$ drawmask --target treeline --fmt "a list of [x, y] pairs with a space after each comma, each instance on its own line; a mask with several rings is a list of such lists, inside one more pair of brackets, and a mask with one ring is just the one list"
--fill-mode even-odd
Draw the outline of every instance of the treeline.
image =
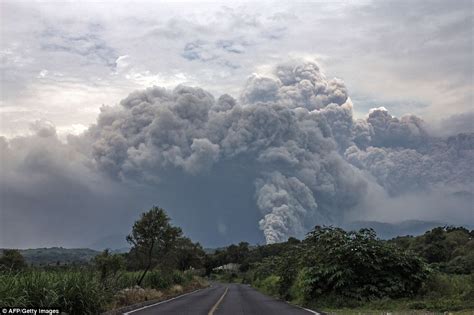
[[[41, 266], [73, 265], [82, 265], [90, 263], [91, 259], [101, 252], [86, 248], [76, 248], [72, 249], [59, 247], [53, 247], [49, 248], [22, 249], [17, 251], [24, 257], [25, 261], [28, 265]], [[0, 249], [0, 255], [3, 251], [9, 249]]]
[[360, 307], [371, 305], [375, 307], [387, 307], [388, 301], [398, 303], [397, 308], [443, 310], [474, 309], [474, 245], [473, 232], [461, 227], [438, 227], [418, 237], [409, 236], [396, 238], [388, 241], [378, 239], [374, 231], [369, 229], [348, 232], [338, 228], [317, 226], [301, 241], [294, 238], [282, 243], [251, 247], [244, 243], [233, 245], [209, 255], [206, 261], [206, 269], [209, 274], [218, 266], [228, 263], [240, 263], [239, 272], [224, 273], [220, 278], [230, 281], [242, 281], [253, 285], [266, 293], [307, 306], [319, 308]]
[[444, 226], [435, 228], [427, 232], [423, 235], [415, 237], [411, 236], [404, 236], [396, 237], [388, 242], [396, 245], [401, 248], [415, 253], [419, 256], [434, 269], [447, 273], [454, 274], [470, 274], [474, 273], [474, 230], [470, 231], [463, 227]]

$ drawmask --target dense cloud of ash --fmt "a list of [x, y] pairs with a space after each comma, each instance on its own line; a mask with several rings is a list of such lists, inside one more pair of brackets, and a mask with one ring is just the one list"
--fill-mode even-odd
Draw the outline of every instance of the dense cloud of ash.
[[463, 191], [454, 192], [446, 186], [430, 189], [406, 191], [405, 193], [394, 196], [389, 194], [386, 190], [375, 182], [369, 182], [368, 193], [364, 199], [353, 211], [346, 213], [345, 222], [351, 222], [372, 221], [399, 224], [404, 221], [411, 222], [415, 221], [436, 222], [435, 226], [446, 224], [447, 225], [460, 225], [471, 227], [473, 222], [474, 210], [473, 212], [474, 198], [473, 192]]
[[438, 123], [433, 124], [430, 131], [434, 134], [444, 137], [454, 135], [460, 133], [474, 133], [474, 111], [464, 113], [460, 114], [456, 114], [443, 119]]
[[448, 190], [454, 193], [461, 191], [473, 192], [474, 164], [474, 134], [467, 134], [463, 133], [445, 138], [434, 137], [429, 134], [420, 118], [413, 116], [406, 116], [399, 119], [393, 117], [384, 109], [376, 109], [371, 112], [366, 120], [360, 123], [356, 130], [355, 145], [347, 148], [344, 154], [347, 161], [359, 168], [367, 171], [376, 178], [377, 182], [386, 189], [391, 196], [397, 196], [404, 193], [416, 191]]
[[100, 170], [119, 180], [158, 183], [168, 180], [163, 174], [168, 170], [178, 170], [191, 176], [203, 176], [212, 172], [217, 163], [244, 163], [245, 167], [255, 170], [253, 182], [256, 188], [257, 204], [263, 215], [260, 225], [268, 242], [282, 241], [291, 235], [302, 237], [311, 225], [336, 223], [342, 212], [356, 205], [365, 192], [365, 180], [357, 170], [346, 162], [339, 153], [340, 147], [339, 142], [347, 146], [351, 132], [351, 104], [344, 86], [339, 80], [326, 80], [314, 63], [300, 64], [289, 64], [276, 68], [276, 79], [251, 76], [238, 102], [227, 94], [215, 100], [213, 96], [202, 89], [180, 86], [171, 91], [158, 88], [153, 88], [133, 93], [121, 102], [121, 107], [104, 108], [98, 119], [98, 124], [90, 129], [87, 136], [90, 140], [93, 156]]
[[32, 246], [61, 245], [77, 246], [80, 239], [87, 240], [87, 236], [82, 231], [91, 231], [86, 226], [97, 220], [104, 214], [99, 211], [104, 206], [113, 206], [113, 202], [103, 203], [102, 198], [111, 200], [109, 190], [111, 184], [104, 181], [103, 176], [97, 176], [92, 170], [89, 157], [83, 155], [73, 147], [58, 140], [54, 126], [50, 123], [45, 121], [39, 121], [32, 125], [33, 135], [24, 137], [15, 138], [8, 141], [4, 138], [0, 138], [1, 161], [0, 166], [0, 246], [24, 246], [28, 243]]
[[[187, 211], [197, 217], [202, 213], [203, 221], [218, 222], [222, 226], [224, 217], [251, 217], [249, 213], [259, 209], [258, 224], [268, 243], [283, 241], [290, 236], [301, 237], [316, 224], [340, 224], [342, 220], [362, 207], [375, 207], [373, 200], [400, 198], [409, 193], [413, 196], [434, 192], [447, 194], [454, 206], [459, 196], [473, 195], [474, 135], [466, 133], [442, 138], [432, 134], [422, 119], [412, 115], [396, 118], [383, 108], [372, 110], [365, 119], [354, 120], [352, 112], [353, 106], [344, 83], [338, 79], [326, 79], [316, 64], [309, 62], [290, 62], [276, 67], [272, 77], [265, 77], [255, 74], [249, 78], [239, 98], [223, 95], [217, 98], [200, 88], [179, 86], [172, 90], [155, 87], [132, 93], [117, 106], [102, 108], [96, 124], [80, 137], [70, 137], [67, 145], [57, 140], [53, 126], [43, 122], [34, 126], [35, 136], [1, 141], [2, 159], [8, 163], [14, 163], [13, 167], [2, 167], [2, 194], [18, 186], [18, 198], [42, 183], [38, 181], [24, 182], [27, 177], [40, 171], [45, 180], [61, 178], [72, 182], [62, 186], [93, 195], [106, 182], [125, 187], [145, 187], [150, 193], [147, 200], [164, 198], [169, 206]], [[11, 204], [1, 205], [9, 214], [14, 208], [14, 199], [10, 198]], [[378, 187], [379, 193], [375, 199], [369, 187]], [[182, 199], [197, 200], [194, 210], [191, 202], [187, 203]], [[235, 194], [236, 190], [245, 191], [245, 196]], [[213, 210], [200, 209], [208, 206]]]

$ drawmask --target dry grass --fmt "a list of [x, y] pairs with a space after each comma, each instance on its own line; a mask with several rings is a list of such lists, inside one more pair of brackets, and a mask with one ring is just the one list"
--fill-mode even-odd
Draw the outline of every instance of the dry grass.
[[140, 303], [145, 301], [156, 300], [161, 299], [164, 295], [164, 293], [158, 290], [145, 288], [145, 289], [136, 286], [132, 288], [127, 288], [120, 291], [115, 295], [114, 303], [110, 307], [115, 308]]
[[180, 285], [174, 285], [170, 288], [170, 292], [173, 294], [179, 294], [184, 292], [182, 291], [184, 291], [182, 286]]

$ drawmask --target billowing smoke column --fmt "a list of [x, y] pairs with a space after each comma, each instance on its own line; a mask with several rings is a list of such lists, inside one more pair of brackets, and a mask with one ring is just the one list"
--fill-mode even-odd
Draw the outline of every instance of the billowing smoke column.
[[372, 110], [367, 119], [355, 121], [352, 116], [352, 105], [343, 82], [337, 79], [327, 80], [315, 63], [287, 63], [276, 67], [273, 78], [254, 75], [250, 77], [239, 100], [224, 94], [216, 100], [211, 94], [199, 88], [180, 86], [171, 91], [156, 87], [133, 93], [121, 102], [120, 107], [105, 107], [99, 117], [97, 125], [92, 127], [86, 136], [92, 144], [92, 154], [99, 168], [116, 179], [153, 183], [166, 180], [167, 169], [178, 170], [190, 176], [212, 173], [218, 163], [242, 164], [255, 172], [256, 203], [263, 216], [259, 224], [268, 243], [283, 241], [289, 236], [301, 236], [315, 224], [337, 224], [344, 212], [356, 206], [366, 194], [367, 182], [373, 178], [393, 196], [418, 189], [425, 190], [448, 186], [461, 191], [472, 192], [473, 135], [462, 135], [444, 140], [430, 137], [421, 119], [411, 115], [397, 119], [383, 109]]
[[[193, 179], [193, 183], [205, 182], [205, 178], [223, 178], [219, 183], [231, 182], [236, 170], [241, 170], [246, 181], [254, 185], [255, 203], [261, 212], [260, 226], [268, 243], [283, 241], [290, 236], [300, 237], [316, 224], [339, 224], [350, 211], [363, 205], [374, 187], [383, 192], [384, 198], [402, 198], [404, 194], [422, 193], [454, 196], [445, 199], [463, 198], [472, 204], [474, 169], [474, 134], [460, 134], [442, 138], [432, 136], [421, 119], [412, 115], [396, 118], [382, 108], [372, 110], [366, 119], [354, 120], [352, 113], [352, 105], [343, 81], [326, 79], [316, 64], [309, 62], [293, 62], [277, 66], [272, 77], [251, 76], [238, 100], [223, 94], [217, 100], [209, 93], [199, 88], [179, 86], [172, 90], [155, 87], [132, 93], [117, 106], [103, 107], [96, 123], [83, 135], [70, 138], [67, 144], [59, 142], [54, 126], [43, 122], [33, 126], [36, 136], [7, 140], [0, 138], [0, 146], [2, 162], [0, 185], [6, 216], [14, 218], [14, 210], [26, 212], [31, 206], [25, 201], [32, 200], [33, 207], [54, 208], [49, 187], [58, 186], [65, 196], [82, 194], [80, 200], [91, 200], [91, 205], [82, 205], [80, 211], [102, 202], [98, 195], [94, 199], [86, 197], [93, 181], [98, 188], [111, 179], [124, 190], [131, 182], [160, 190], [176, 177]], [[56, 214], [80, 207], [67, 201], [75, 199], [67, 197], [58, 207]], [[227, 202], [215, 192], [217, 202]], [[181, 188], [179, 182], [170, 189]]]
[[199, 88], [180, 86], [171, 91], [156, 87], [133, 93], [121, 102], [121, 107], [104, 108], [98, 119], [98, 124], [90, 129], [88, 136], [92, 143], [92, 154], [100, 169], [120, 180], [157, 181], [165, 180], [166, 169], [178, 169], [192, 177], [212, 171], [217, 163], [245, 163], [246, 167], [255, 169], [256, 202], [263, 215], [260, 226], [268, 243], [285, 240], [289, 235], [301, 236], [316, 223], [325, 224], [337, 222], [342, 212], [356, 205], [366, 190], [365, 181], [358, 171], [343, 159], [339, 152], [352, 143], [352, 106], [343, 83], [338, 80], [327, 80], [314, 63], [280, 65], [276, 70], [276, 78], [266, 78], [255, 75], [249, 79], [239, 101], [226, 94], [215, 100], [211, 94]]
[[361, 169], [369, 171], [376, 179], [378, 184], [384, 187], [391, 196], [397, 196], [407, 192], [440, 190], [451, 193], [468, 193], [472, 195], [473, 190], [474, 166], [474, 134], [460, 134], [443, 139], [430, 136], [426, 130], [423, 122], [420, 118], [411, 115], [405, 116], [400, 119], [393, 117], [384, 108], [371, 110], [366, 121], [357, 121], [354, 136], [355, 144], [347, 149], [344, 154], [347, 161]]

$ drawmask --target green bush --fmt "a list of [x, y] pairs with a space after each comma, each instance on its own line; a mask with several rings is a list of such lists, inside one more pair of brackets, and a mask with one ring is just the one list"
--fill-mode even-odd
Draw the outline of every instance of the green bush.
[[433, 273], [427, 280], [422, 289], [421, 295], [429, 299], [439, 299], [444, 297], [468, 301], [474, 301], [474, 275], [451, 275], [439, 273]]
[[185, 283], [186, 281], [185, 275], [181, 272], [177, 270], [174, 270], [172, 274], [172, 278], [173, 284], [177, 284], [181, 285]]
[[363, 229], [358, 232], [347, 232], [339, 228], [317, 227], [305, 240], [304, 257], [301, 261], [301, 265], [307, 268], [305, 276], [306, 290], [306, 297], [317, 298], [332, 295], [358, 300], [369, 300], [387, 297], [396, 298], [413, 296], [421, 287], [428, 274], [428, 270], [423, 262], [412, 253], [403, 251], [392, 245], [377, 239], [373, 230]]
[[145, 277], [142, 284], [144, 287], [149, 287], [155, 289], [164, 289], [169, 288], [172, 284], [173, 286], [173, 280], [172, 276], [168, 273], [164, 273], [158, 270], [154, 270], [150, 272], [145, 276]]
[[277, 276], [273, 275], [265, 278], [261, 280], [257, 280], [254, 285], [264, 292], [266, 294], [273, 296], [278, 296], [279, 294], [279, 284], [280, 278]]
[[309, 268], [304, 267], [300, 270], [297, 275], [295, 281], [290, 289], [290, 294], [293, 300], [298, 303], [301, 304], [305, 303], [311, 300], [312, 296], [313, 279], [312, 279]]

